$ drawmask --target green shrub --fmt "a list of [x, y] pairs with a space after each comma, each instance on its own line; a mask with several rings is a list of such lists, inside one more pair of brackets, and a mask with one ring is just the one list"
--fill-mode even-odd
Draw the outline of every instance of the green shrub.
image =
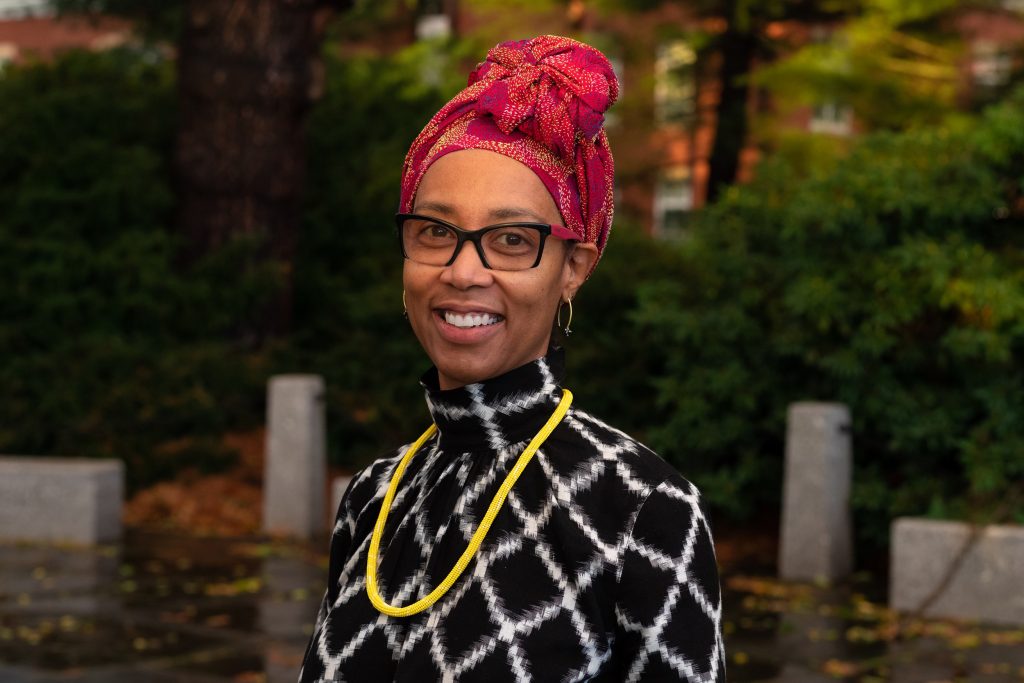
[[171, 68], [128, 50], [98, 53], [72, 52], [51, 63], [8, 68], [0, 79], [0, 246], [0, 362], [0, 452], [125, 458], [132, 487], [168, 476], [184, 466], [217, 467], [228, 459], [216, 438], [229, 426], [256, 417], [260, 400], [251, 360], [235, 356], [226, 341], [242, 316], [274, 285], [266, 273], [237, 274], [256, 245], [238, 243], [198, 264], [191, 273], [180, 273], [174, 266], [179, 244], [171, 231], [173, 200], [168, 168], [174, 128], [174, 95]]
[[735, 188], [700, 217], [684, 255], [697, 275], [684, 283], [671, 276], [643, 288], [635, 318], [649, 334], [650, 344], [667, 349], [665, 373], [655, 381], [665, 420], [652, 431], [652, 441], [703, 487], [714, 505], [740, 518], [779, 498], [786, 406], [796, 400], [840, 401], [852, 407], [855, 456], [854, 506], [864, 537], [883, 542], [890, 517], [907, 513], [985, 517], [1024, 477], [1024, 219], [1021, 203], [1024, 153], [1024, 91], [969, 125], [953, 131], [936, 130], [867, 136], [834, 170], [801, 180], [784, 159], [763, 164], [753, 185]]
[[[634, 322], [632, 315], [638, 304], [638, 295], [645, 287], [667, 280], [684, 283], [692, 279], [692, 269], [677, 248], [653, 240], [640, 229], [630, 225], [615, 224], [606, 250], [590, 279], [585, 283], [574, 301], [573, 333], [560, 341], [567, 350], [567, 386], [573, 390], [581, 407], [645, 443], [659, 423], [657, 405], [658, 397], [650, 379], [662, 376], [670, 350], [652, 344], [645, 330]], [[673, 447], [661, 453], [666, 457], [677, 450]]]

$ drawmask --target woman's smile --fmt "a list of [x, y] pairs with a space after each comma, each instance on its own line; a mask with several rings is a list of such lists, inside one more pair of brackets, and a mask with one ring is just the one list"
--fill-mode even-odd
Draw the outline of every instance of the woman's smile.
[[468, 328], [482, 326], [490, 326], [503, 320], [498, 316], [486, 313], [472, 313], [462, 314], [451, 311], [442, 311], [444, 321], [451, 325], [461, 328]]
[[443, 304], [435, 307], [435, 312], [448, 324], [462, 328], [492, 325], [504, 320], [504, 316], [491, 308], [476, 304]]
[[438, 327], [439, 333], [446, 341], [456, 344], [472, 344], [484, 341], [501, 332], [505, 321], [504, 317], [490, 312], [479, 310], [456, 311], [451, 309], [435, 309], [433, 317]]

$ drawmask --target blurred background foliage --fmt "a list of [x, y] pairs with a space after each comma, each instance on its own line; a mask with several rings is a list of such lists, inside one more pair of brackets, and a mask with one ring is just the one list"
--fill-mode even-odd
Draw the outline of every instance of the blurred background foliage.
[[[653, 241], [627, 214], [617, 221], [606, 256], [580, 295], [569, 346], [569, 382], [583, 407], [648, 443], [700, 486], [717, 514], [741, 521], [779, 502], [787, 404], [800, 400], [841, 401], [851, 406], [856, 467], [854, 505], [862, 540], [883, 544], [892, 515], [918, 514], [984, 519], [1024, 481], [1024, 198], [1024, 89], [1002, 93], [981, 113], [957, 113], [941, 92], [919, 92], [879, 70], [895, 25], [919, 20], [878, 1], [851, 29], [845, 47], [812, 47], [757, 74], [760, 83], [803, 98], [793, 87], [844, 90], [878, 115], [874, 132], [813, 151], [814, 141], [780, 141], [761, 163], [753, 183], [729, 187], [695, 218], [686, 241]], [[126, 460], [132, 488], [168, 478], [187, 466], [213, 471], [232, 461], [221, 437], [262, 424], [265, 379], [278, 372], [315, 372], [326, 377], [331, 462], [356, 469], [416, 435], [428, 418], [416, 379], [429, 366], [401, 315], [400, 262], [391, 222], [405, 150], [428, 116], [464, 83], [465, 64], [484, 52], [478, 39], [419, 43], [386, 56], [324, 49], [324, 89], [308, 121], [308, 166], [302, 224], [290, 272], [293, 306], [290, 332], [255, 343], [243, 335], [286, 279], [278, 264], [255, 259], [261, 238], [240, 236], [184, 269], [173, 221], [175, 189], [171, 172], [176, 121], [175, 76], [171, 64], [146, 47], [69, 53], [49, 62], [7, 68], [0, 77], [0, 301], [0, 452], [120, 457]], [[885, 114], [887, 102], [910, 113], [892, 124]], [[1024, 524], [1024, 506], [1012, 510]]]
[[230, 426], [258, 421], [262, 375], [253, 373], [260, 359], [237, 356], [225, 340], [259, 300], [276, 287], [274, 273], [243, 267], [253, 246], [242, 241], [210, 255], [188, 275], [176, 269], [177, 238], [169, 228], [174, 199], [168, 170], [174, 121], [172, 70], [145, 53], [126, 49], [103, 52], [73, 52], [51, 63], [8, 69], [0, 80], [0, 265], [6, 276], [0, 280], [0, 382], [6, 388], [0, 409], [0, 451], [13, 452], [124, 457], [133, 486], [171, 476], [186, 465], [217, 469], [231, 457], [220, 445], [220, 435]]
[[782, 155], [761, 166], [755, 182], [734, 189], [697, 219], [694, 238], [681, 251], [693, 277], [681, 286], [670, 276], [642, 286], [633, 316], [650, 348], [667, 349], [664, 372], [653, 380], [663, 418], [649, 428], [650, 443], [701, 482], [715, 505], [741, 516], [778, 497], [787, 404], [810, 398], [844, 402], [852, 411], [855, 460], [854, 506], [863, 531], [882, 542], [892, 516], [924, 513], [982, 520], [1024, 477], [1024, 378], [1020, 365], [1024, 342], [1024, 240], [1021, 204], [1024, 188], [1024, 89], [1007, 101], [954, 128], [874, 133], [860, 140], [846, 159], [829, 171], [803, 176]]

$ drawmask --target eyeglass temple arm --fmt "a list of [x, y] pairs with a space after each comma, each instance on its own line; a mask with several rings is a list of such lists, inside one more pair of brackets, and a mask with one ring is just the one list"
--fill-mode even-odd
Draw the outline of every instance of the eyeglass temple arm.
[[555, 224], [551, 224], [551, 235], [560, 239], [569, 240], [582, 241], [581, 237], [576, 233], [563, 225]]

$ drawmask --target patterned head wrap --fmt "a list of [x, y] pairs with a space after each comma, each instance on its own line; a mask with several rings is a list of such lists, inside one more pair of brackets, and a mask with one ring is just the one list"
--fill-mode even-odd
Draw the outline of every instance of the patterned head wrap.
[[613, 158], [603, 126], [605, 112], [618, 97], [618, 83], [608, 59], [595, 48], [571, 39], [557, 36], [541, 36], [529, 40], [504, 42], [489, 51], [485, 60], [470, 74], [468, 86], [447, 103], [429, 122], [412, 144], [403, 166], [400, 211], [410, 212], [421, 178], [432, 163], [447, 153], [468, 148], [495, 151], [523, 163], [536, 173], [553, 198], [566, 228], [580, 241], [595, 243], [600, 256], [606, 243], [613, 218]]

